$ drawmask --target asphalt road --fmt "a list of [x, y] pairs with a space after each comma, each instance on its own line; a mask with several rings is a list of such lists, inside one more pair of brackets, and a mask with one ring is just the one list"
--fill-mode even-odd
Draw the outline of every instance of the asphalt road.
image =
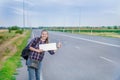
[[[120, 39], [116, 38], [108, 38], [95, 36], [91, 36], [74, 34], [57, 32], [51, 32], [50, 30], [49, 34], [50, 42], [61, 42], [62, 44], [62, 48], [61, 48], [57, 51], [55, 55], [50, 55], [47, 51], [42, 64], [42, 80], [120, 80]], [[22, 72], [17, 76], [17, 80], [24, 80], [28, 79], [22, 78], [20, 79], [21, 76], [19, 75], [23, 72], [25, 77], [28, 74], [24, 73], [25, 68], [24, 66], [24, 70], [17, 71]], [[35, 37], [40, 35], [40, 30], [33, 30], [33, 36]], [[23, 62], [24, 64], [24, 61]]]

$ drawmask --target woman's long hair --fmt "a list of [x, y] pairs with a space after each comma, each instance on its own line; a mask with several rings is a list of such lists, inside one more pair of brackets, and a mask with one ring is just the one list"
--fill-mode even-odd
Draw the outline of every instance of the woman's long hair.
[[[45, 43], [49, 43], [49, 38], [47, 37], [45, 41]], [[41, 34], [44, 32], [48, 32], [47, 33], [49, 32], [47, 30], [43, 30], [42, 29]], [[40, 36], [40, 40], [42, 37], [43, 36]]]

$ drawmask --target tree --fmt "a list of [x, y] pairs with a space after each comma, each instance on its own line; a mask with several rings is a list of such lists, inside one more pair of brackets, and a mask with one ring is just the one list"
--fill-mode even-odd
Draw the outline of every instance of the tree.
[[113, 28], [109, 26], [106, 28], [111, 29]]
[[9, 28], [11, 28], [11, 30], [17, 30], [21, 29], [17, 26], [13, 26]]
[[11, 33], [11, 28], [9, 26], [8, 31], [9, 29], [9, 33]]
[[113, 29], [118, 29], [118, 27], [117, 26], [113, 26]]

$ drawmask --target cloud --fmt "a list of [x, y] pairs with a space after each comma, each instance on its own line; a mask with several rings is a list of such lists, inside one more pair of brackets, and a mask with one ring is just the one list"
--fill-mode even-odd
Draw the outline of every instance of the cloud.
[[[13, 13], [14, 13], [20, 16], [23, 16], [23, 8], [11, 7], [12, 10], [13, 8]], [[29, 15], [30, 16], [34, 15], [38, 15], [38, 13], [33, 11], [27, 10], [28, 9], [24, 10], [25, 16]]]
[[[28, 2], [28, 0], [24, 0], [24, 3], [30, 5], [30, 6], [34, 6], [34, 3], [33, 2], [29, 0]], [[23, 0], [13, 0], [17, 2], [23, 3]]]
[[[50, 5], [51, 4], [57, 4], [62, 5], [73, 6], [71, 5], [76, 6], [87, 6], [100, 5], [102, 6], [115, 4], [118, 3], [118, 0], [37, 0], [35, 1], [39, 4], [43, 4], [42, 5], [46, 4]], [[108, 5], [108, 3], [109, 3], [109, 4]], [[45, 5], [46, 6], [48, 5]]]
[[[119, 24], [120, 18], [119, 20], [120, 12], [120, 4], [119, 6], [120, 1], [118, 0], [24, 0], [25, 2], [25, 15], [30, 17], [28, 17], [31, 22], [31, 24], [38, 26], [42, 24], [47, 25], [78, 25], [79, 23], [79, 18], [81, 22], [81, 25], [108, 25], [115, 24], [119, 25], [120, 23]], [[2, 16], [1, 20], [4, 19], [6, 19], [6, 16], [10, 18], [12, 17], [18, 18], [22, 20], [23, 12], [23, 0], [1, 0], [0, 3], [0, 15]], [[11, 24], [10, 23], [8, 20], [9, 23], [7, 23], [7, 20], [5, 20], [6, 24]], [[17, 24], [17, 22], [15, 22], [16, 19], [12, 22], [14, 22]], [[19, 25], [20, 23], [20, 22], [18, 23]], [[118, 19], [115, 19], [116, 18]]]
[[[13, 13], [17, 14], [18, 15], [23, 15], [23, 9], [19, 8], [11, 7], [13, 9]], [[25, 14], [27, 12], [25, 9]]]

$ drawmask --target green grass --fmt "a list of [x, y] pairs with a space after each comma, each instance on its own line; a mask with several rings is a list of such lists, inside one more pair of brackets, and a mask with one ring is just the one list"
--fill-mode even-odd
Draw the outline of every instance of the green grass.
[[80, 32], [79, 29], [73, 29], [75, 28], [71, 29], [63, 29], [65, 30], [61, 29], [47, 29], [53, 31], [65, 32], [69, 33], [80, 34], [93, 35], [99, 36], [110, 37], [120, 38], [120, 29], [101, 29], [103, 28], [99, 29], [86, 29], [88, 28], [84, 29], [80, 29]]
[[[90, 31], [95, 32], [99, 32], [97, 33], [106, 32], [111, 32], [120, 33], [120, 29], [109, 29], [101, 30], [97, 29], [99, 30], [95, 29], [91, 30], [92, 29], [84, 29], [80, 30], [81, 33], [82, 32], [92, 32]], [[74, 30], [75, 29], [71, 30], [73, 29], [64, 29], [64, 32], [71, 32], [69, 33], [74, 32], [79, 32], [79, 31], [78, 29]], [[61, 29], [56, 29], [51, 31], [56, 31], [63, 32], [63, 30]]]
[[20, 62], [21, 55], [20, 57], [21, 51], [27, 43], [27, 41], [30, 36], [30, 31], [29, 31], [26, 36], [25, 38], [21, 39], [22, 40], [22, 44], [17, 45], [17, 51], [14, 55], [7, 59], [5, 63], [3, 65], [1, 70], [0, 71], [0, 80], [15, 80], [15, 78], [14, 74], [18, 74], [16, 72], [16, 68], [20, 67], [21, 65], [21, 60]]

